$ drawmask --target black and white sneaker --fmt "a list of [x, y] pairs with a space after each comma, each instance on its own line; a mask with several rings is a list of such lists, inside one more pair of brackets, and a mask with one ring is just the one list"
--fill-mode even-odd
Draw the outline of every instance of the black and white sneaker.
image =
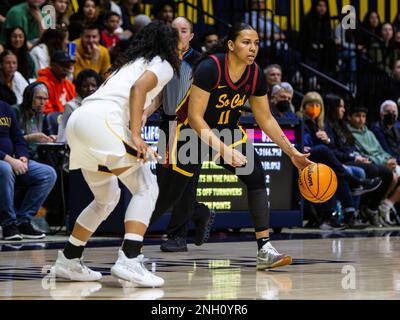
[[360, 196], [366, 193], [371, 192], [375, 190], [380, 186], [382, 182], [381, 178], [377, 177], [378, 178], [368, 179], [360, 179], [360, 184], [357, 188], [353, 189], [352, 190], [352, 195], [355, 196]]
[[18, 226], [18, 229], [22, 235], [23, 238], [26, 239], [40, 239], [45, 238], [45, 234], [42, 232], [35, 229], [30, 222], [25, 222], [27, 223], [23, 223]]
[[15, 224], [11, 224], [11, 225], [3, 227], [2, 229], [3, 233], [3, 239], [6, 240], [15, 240], [19, 241], [23, 239], [23, 238], [19, 230]]

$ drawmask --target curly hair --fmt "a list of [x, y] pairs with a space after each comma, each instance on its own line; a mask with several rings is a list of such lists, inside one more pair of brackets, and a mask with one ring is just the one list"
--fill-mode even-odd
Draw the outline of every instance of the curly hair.
[[176, 74], [179, 75], [180, 61], [177, 52], [179, 39], [178, 32], [171, 27], [159, 21], [155, 21], [146, 26], [134, 37], [130, 46], [127, 51], [118, 58], [112, 66], [110, 71], [112, 72], [117, 71], [126, 64], [130, 63], [142, 57], [148, 62], [152, 60], [156, 56], [160, 56], [161, 60], [166, 60], [170, 63]]

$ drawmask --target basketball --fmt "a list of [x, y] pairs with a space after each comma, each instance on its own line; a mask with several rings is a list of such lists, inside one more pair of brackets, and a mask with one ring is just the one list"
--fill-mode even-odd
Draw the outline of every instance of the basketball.
[[315, 203], [322, 203], [327, 201], [335, 194], [337, 187], [337, 179], [336, 175], [332, 169], [329, 166], [319, 163], [315, 164], [312, 164], [303, 169], [301, 173], [298, 181], [299, 185], [299, 189], [303, 197], [309, 201]]

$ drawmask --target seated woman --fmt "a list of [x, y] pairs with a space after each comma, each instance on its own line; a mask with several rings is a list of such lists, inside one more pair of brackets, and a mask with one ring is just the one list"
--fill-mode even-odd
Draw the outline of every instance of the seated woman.
[[68, 31], [61, 29], [47, 29], [41, 36], [37, 44], [31, 50], [30, 54], [34, 62], [35, 70], [35, 76], [37, 76], [38, 71], [45, 68], [50, 66], [50, 58], [56, 50], [61, 50], [65, 51], [68, 40]]
[[14, 105], [13, 108], [15, 113], [21, 130], [28, 144], [29, 154], [30, 158], [38, 160], [37, 149], [37, 143], [54, 142], [57, 138], [54, 136], [48, 136], [43, 133], [43, 121], [45, 116], [43, 110], [45, 104], [48, 98], [48, 90], [46, 85], [41, 82], [34, 82], [25, 88], [22, 104]]
[[85, 69], [80, 72], [74, 82], [77, 94], [75, 98], [71, 100], [64, 105], [64, 111], [62, 115], [60, 123], [58, 127], [58, 133], [57, 138], [59, 142], [67, 142], [66, 136], [65, 132], [68, 120], [72, 113], [74, 111], [81, 106], [83, 99], [92, 94], [97, 90], [101, 83], [101, 79], [97, 72], [93, 70], [89, 69]]
[[17, 26], [6, 30], [6, 35], [4, 49], [7, 50], [7, 49], [11, 51], [16, 55], [18, 63], [18, 70], [23, 77], [27, 80], [35, 78], [34, 69], [34, 64], [33, 60], [30, 55], [27, 42], [27, 38], [25, 32], [22, 28]]
[[[7, 96], [10, 96], [10, 99], [6, 102], [18, 103], [22, 103], [22, 97], [24, 89], [28, 86], [28, 83], [21, 73], [17, 71], [18, 65], [17, 56], [13, 52], [9, 50], [4, 50], [0, 55], [0, 83], [2, 84], [3, 90], [8, 91]], [[14, 94], [14, 96], [11, 95]]]
[[[310, 160], [328, 165], [335, 171], [338, 179], [338, 188], [335, 196], [340, 200], [344, 213], [344, 220], [348, 227], [357, 228], [366, 227], [354, 219], [356, 209], [350, 186], [357, 191], [357, 195], [374, 190], [378, 187], [381, 182], [381, 178], [369, 179], [360, 178], [352, 174], [337, 158], [330, 149], [332, 141], [329, 138], [325, 130], [325, 115], [324, 104], [321, 96], [316, 92], [309, 92], [304, 97], [298, 114], [300, 118], [304, 118], [305, 132], [304, 141], [305, 151], [311, 153]], [[326, 222], [330, 221], [331, 226], [337, 225], [336, 218], [331, 216], [336, 206], [336, 197], [321, 205], [320, 208], [323, 211]]]

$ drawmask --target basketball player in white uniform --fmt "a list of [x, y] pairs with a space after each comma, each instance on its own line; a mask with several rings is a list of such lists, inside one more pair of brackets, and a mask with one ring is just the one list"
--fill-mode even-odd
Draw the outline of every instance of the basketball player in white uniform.
[[113, 72], [103, 85], [92, 95], [84, 99], [82, 106], [71, 115], [67, 125], [67, 138], [71, 149], [70, 160], [70, 169], [81, 169], [84, 177], [94, 196], [94, 200], [84, 209], [77, 219], [71, 236], [64, 250], [59, 252], [53, 271], [57, 277], [78, 281], [96, 281], [102, 277], [101, 273], [92, 270], [84, 265], [82, 261], [83, 250], [88, 240], [98, 227], [109, 215], [120, 201], [119, 179], [133, 195], [125, 215], [125, 234], [122, 247], [119, 251], [117, 261], [111, 269], [112, 276], [130, 282], [139, 287], [158, 287], [164, 285], [164, 280], [148, 271], [143, 264], [144, 258], [141, 252], [143, 240], [158, 194], [157, 182], [146, 161], [159, 156], [141, 139], [141, 121], [144, 109], [148, 107], [163, 88], [171, 79], [174, 71], [179, 72], [178, 33], [170, 27], [160, 22], [154, 22], [145, 27], [135, 38], [129, 50], [112, 67]]

